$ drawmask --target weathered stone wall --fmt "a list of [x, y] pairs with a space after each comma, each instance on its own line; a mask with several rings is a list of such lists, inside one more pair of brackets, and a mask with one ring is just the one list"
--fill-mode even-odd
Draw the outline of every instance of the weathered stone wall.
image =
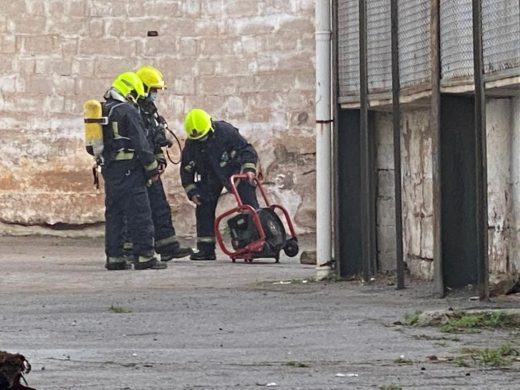
[[[501, 99], [489, 99], [486, 108], [488, 183], [489, 263], [491, 273], [511, 273], [520, 272], [520, 255], [519, 251], [520, 233], [520, 160], [518, 152], [520, 145], [520, 98], [505, 98]], [[433, 278], [433, 209], [431, 153], [431, 133], [428, 110], [403, 111], [401, 127], [402, 135], [402, 164], [403, 238], [405, 260], [412, 274], [425, 278]], [[376, 120], [377, 142], [378, 195], [378, 228], [377, 240], [379, 261], [383, 270], [395, 269], [395, 237], [393, 145], [391, 114], [379, 113]]]
[[378, 113], [376, 116], [376, 136], [377, 154], [376, 163], [378, 180], [377, 181], [377, 253], [381, 271], [389, 271], [395, 269], [396, 261], [395, 219], [394, 163], [393, 152], [393, 138], [392, 115], [388, 113]]
[[[403, 237], [403, 251], [407, 265], [414, 275], [431, 278], [433, 269], [433, 230], [432, 220], [433, 216], [432, 197], [431, 144], [431, 134], [429, 126], [429, 110], [403, 110], [401, 121], [402, 142], [401, 149]], [[396, 259], [395, 246], [395, 205], [392, 114], [382, 112], [376, 114], [377, 174], [377, 239], [378, 259], [382, 271], [395, 270]]]
[[[159, 107], [177, 134], [182, 135], [182, 116], [192, 107], [203, 107], [216, 118], [231, 121], [258, 148], [270, 194], [288, 206], [300, 232], [315, 230], [314, 149], [314, 0], [162, 0], [144, 1], [122, 0], [14, 0], [2, 3], [0, 11], [0, 179], [0, 231], [29, 231], [19, 225], [57, 227], [96, 224], [103, 220], [103, 194], [92, 187], [91, 160], [83, 149], [82, 104], [88, 98], [100, 98], [117, 73], [150, 64], [162, 69], [169, 87], [160, 97]], [[193, 209], [180, 189], [177, 168], [170, 165], [165, 174], [164, 179], [179, 234], [193, 234]], [[159, 37], [146, 37], [149, 30], [157, 30]]]
[[512, 230], [515, 224], [512, 213], [513, 202], [511, 176], [512, 161], [511, 157], [514, 152], [511, 146], [513, 133], [512, 125], [512, 99], [505, 98], [503, 99], [490, 99], [487, 105], [487, 118], [486, 122], [487, 138], [488, 192], [488, 223], [489, 263], [491, 272], [513, 272], [510, 262], [511, 258]]
[[511, 118], [512, 137], [511, 146], [512, 151], [509, 159], [511, 162], [511, 182], [512, 192], [511, 190], [512, 205], [511, 220], [512, 218], [510, 249], [508, 264], [515, 272], [520, 272], [520, 152], [520, 96], [511, 100], [511, 107], [512, 111]]
[[433, 212], [431, 150], [431, 130], [429, 126], [429, 110], [417, 110], [403, 113], [402, 134], [403, 145], [402, 149], [403, 203], [403, 251], [408, 267], [412, 274], [428, 278], [432, 277], [433, 267]]

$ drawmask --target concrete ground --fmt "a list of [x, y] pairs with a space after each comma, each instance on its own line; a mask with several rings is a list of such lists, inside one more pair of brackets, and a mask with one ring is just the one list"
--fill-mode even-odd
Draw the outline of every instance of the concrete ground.
[[506, 343], [520, 345], [519, 331], [491, 331], [453, 336], [440, 333], [437, 328], [411, 328], [396, 324], [405, 314], [419, 310], [473, 307], [518, 307], [520, 302], [516, 296], [485, 303], [470, 301], [464, 294], [446, 299], [432, 299], [429, 283], [413, 282], [407, 290], [397, 291], [383, 280], [364, 286], [357, 282], [313, 282], [315, 267], [299, 264], [299, 260], [283, 258], [279, 265], [270, 260], [234, 264], [222, 256], [215, 262], [196, 263], [185, 260], [170, 262], [168, 270], [108, 272], [103, 267], [103, 244], [99, 239], [68, 239], [37, 237], [0, 237], [0, 349], [25, 354], [34, 369], [26, 378], [35, 389], [255, 389], [265, 387], [284, 389], [377, 389], [394, 384], [404, 389], [520, 389], [520, 362], [506, 368], [461, 367], [445, 358], [457, 357], [464, 347], [496, 347]]

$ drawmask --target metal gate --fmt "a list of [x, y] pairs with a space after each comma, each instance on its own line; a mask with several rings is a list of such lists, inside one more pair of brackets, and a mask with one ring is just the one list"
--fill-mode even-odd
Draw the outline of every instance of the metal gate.
[[442, 256], [443, 260], [442, 275], [445, 287], [452, 288], [459, 288], [469, 285], [476, 285], [478, 280], [477, 275], [477, 257], [476, 244], [478, 240], [476, 226], [476, 179], [474, 101], [473, 97], [467, 97], [444, 95], [441, 98], [441, 152], [442, 156], [441, 169], [441, 189], [442, 205], [441, 218]]

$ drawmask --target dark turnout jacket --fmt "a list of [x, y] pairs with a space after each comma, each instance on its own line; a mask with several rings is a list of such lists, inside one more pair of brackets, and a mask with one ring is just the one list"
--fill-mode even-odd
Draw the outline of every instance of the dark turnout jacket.
[[105, 146], [103, 154], [104, 159], [107, 165], [114, 161], [133, 161], [144, 167], [147, 177], [155, 174], [157, 167], [157, 163], [154, 152], [147, 137], [147, 134], [140, 114], [137, 108], [126, 102], [122, 102], [109, 96], [103, 104], [103, 112], [104, 116], [108, 116], [109, 123], [103, 129]]
[[[189, 198], [198, 193], [200, 189], [198, 186], [203, 186], [207, 183], [219, 183], [223, 186], [228, 186], [229, 176], [241, 172], [256, 172], [257, 154], [253, 146], [241, 136], [237, 128], [224, 121], [212, 121], [214, 131], [209, 133], [208, 137], [205, 141], [188, 139], [183, 150], [180, 170], [181, 182]], [[200, 175], [200, 183], [195, 183], [196, 175]]]

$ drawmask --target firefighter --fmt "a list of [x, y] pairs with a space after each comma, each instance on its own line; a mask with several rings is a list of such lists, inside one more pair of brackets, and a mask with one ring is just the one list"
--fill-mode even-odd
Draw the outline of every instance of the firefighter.
[[[163, 117], [159, 114], [155, 102], [159, 90], [164, 90], [166, 87], [162, 73], [157, 69], [151, 66], [144, 66], [137, 70], [136, 73], [144, 84], [145, 96], [137, 100], [147, 133], [148, 140], [155, 154], [158, 164], [158, 168], [159, 174], [162, 174], [167, 165], [167, 161], [163, 152], [162, 148], [171, 146], [171, 141], [168, 140], [165, 130], [166, 122]], [[182, 247], [177, 240], [175, 229], [172, 222], [171, 208], [167, 200], [162, 181], [160, 177], [147, 188], [155, 231], [155, 251], [161, 255], [161, 261], [168, 261], [174, 258], [181, 258], [191, 255], [193, 252], [191, 248]]]
[[214, 230], [215, 212], [219, 196], [224, 187], [228, 187], [230, 176], [237, 173], [246, 173], [249, 180], [242, 181], [238, 184], [237, 189], [244, 203], [259, 209], [254, 182], [256, 175], [257, 154], [252, 145], [245, 140], [234, 126], [224, 121], [214, 121], [207, 112], [201, 109], [193, 109], [186, 115], [184, 125], [187, 136], [185, 147], [182, 153], [180, 173], [182, 184], [188, 197], [196, 206], [197, 247], [198, 251], [190, 256], [190, 260], [216, 260]]
[[104, 146], [102, 156], [102, 170], [105, 186], [105, 211], [106, 225], [105, 232], [106, 270], [123, 270], [131, 268], [131, 264], [124, 255], [122, 245], [125, 226], [130, 239], [133, 243], [134, 269], [140, 270], [149, 268], [158, 269], [166, 268], [166, 263], [162, 263], [156, 258], [154, 248], [154, 229], [147, 189], [147, 185], [159, 179], [158, 163], [146, 137], [146, 132], [137, 107], [137, 100], [145, 95], [143, 84], [138, 76], [132, 72], [125, 72], [116, 77], [111, 87], [104, 96], [103, 115], [108, 118], [108, 124], [103, 126]]

